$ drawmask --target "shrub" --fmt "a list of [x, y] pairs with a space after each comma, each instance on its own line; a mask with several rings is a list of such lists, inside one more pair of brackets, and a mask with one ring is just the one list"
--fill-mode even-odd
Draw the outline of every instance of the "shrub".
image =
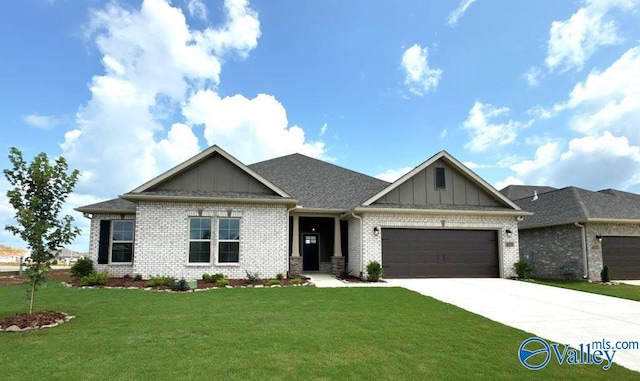
[[260, 281], [259, 274], [258, 272], [251, 273], [248, 271], [246, 271], [246, 279], [249, 284], [254, 284], [259, 282]]
[[280, 280], [276, 279], [270, 279], [268, 282], [268, 284], [269, 286], [280, 285]]
[[88, 258], [81, 258], [71, 267], [70, 272], [72, 276], [78, 279], [85, 277], [90, 275], [96, 271], [92, 260]]
[[382, 267], [379, 262], [375, 261], [371, 261], [366, 267], [369, 281], [376, 282], [381, 278], [383, 274]]
[[88, 275], [81, 278], [79, 283], [83, 286], [90, 286], [103, 285], [105, 284], [107, 279], [108, 279], [108, 273], [109, 272], [105, 271], [103, 272], [97, 273], [99, 272], [94, 272]]
[[297, 278], [291, 279], [289, 283], [292, 285], [298, 285], [302, 284], [302, 279], [298, 277]]
[[131, 279], [131, 275], [129, 274], [125, 274], [123, 277], [124, 280], [128, 280]]
[[602, 270], [600, 274], [601, 278], [601, 281], [604, 283], [610, 282], [610, 276], [609, 269], [607, 265], [605, 265]]
[[142, 281], [143, 279], [141, 274], [135, 274], [133, 278], [133, 281]]
[[149, 287], [160, 287], [165, 286], [172, 287], [175, 282], [175, 278], [168, 276], [159, 276], [160, 275], [153, 277], [153, 276], [148, 280], [146, 285]]
[[284, 279], [284, 275], [282, 273], [278, 273], [276, 276], [276, 278], [278, 281], [282, 281]]
[[220, 273], [216, 273], [211, 276], [212, 282], [212, 283], [216, 283], [220, 280], [225, 279], [225, 278], [224, 274]]
[[216, 281], [216, 286], [219, 287], [225, 287], [229, 285], [229, 283], [228, 279], [224, 279], [224, 278], [222, 279], [218, 279], [220, 280]]
[[205, 273], [202, 276], [202, 280], [205, 282], [209, 283], [213, 283], [211, 274]]
[[186, 291], [190, 290], [190, 288], [187, 282], [184, 278], [179, 279], [181, 280], [175, 282], [170, 286], [172, 291]]
[[519, 262], [514, 263], [513, 267], [519, 279], [529, 279], [533, 270], [533, 269], [531, 265], [525, 261], [521, 260], [517, 261]]
[[343, 279], [349, 278], [351, 275], [351, 271], [347, 268], [345, 267], [340, 273], [338, 276], [338, 278]]

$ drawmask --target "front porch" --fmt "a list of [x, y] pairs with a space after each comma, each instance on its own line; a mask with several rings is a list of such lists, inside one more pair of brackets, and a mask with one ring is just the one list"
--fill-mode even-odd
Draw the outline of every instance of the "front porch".
[[338, 275], [344, 270], [348, 256], [346, 238], [343, 241], [342, 237], [347, 237], [347, 223], [340, 220], [338, 215], [309, 216], [295, 214], [289, 218], [289, 274], [295, 276], [302, 273], [317, 272]]

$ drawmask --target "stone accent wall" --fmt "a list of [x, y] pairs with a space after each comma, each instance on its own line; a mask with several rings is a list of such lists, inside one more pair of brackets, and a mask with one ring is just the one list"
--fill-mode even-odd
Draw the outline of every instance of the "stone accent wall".
[[289, 275], [292, 277], [296, 277], [302, 274], [303, 272], [303, 263], [302, 256], [298, 256], [296, 257], [293, 256], [289, 257], [289, 265], [290, 263], [289, 271]]
[[[498, 230], [499, 272], [501, 277], [514, 277], [513, 264], [519, 260], [519, 241], [516, 217], [455, 215], [433, 215], [384, 213], [364, 213], [363, 217], [364, 229], [363, 272], [366, 272], [366, 265], [372, 261], [376, 261], [382, 264], [382, 234], [374, 236], [374, 227], [387, 228], [422, 228], [445, 229], [477, 229]], [[505, 232], [508, 229], [512, 231], [512, 236], [507, 238]], [[351, 234], [353, 230], [350, 224], [349, 229], [351, 245]], [[350, 256], [352, 251], [350, 246]]]
[[[532, 262], [534, 270], [532, 276], [536, 277], [561, 279], [568, 278], [581, 279], [584, 274], [581, 229], [573, 224], [523, 230], [519, 231], [520, 239], [520, 251], [522, 259], [530, 258]], [[563, 267], [573, 268], [574, 274], [565, 273]]]
[[360, 236], [361, 232], [360, 225], [361, 227], [360, 219], [353, 218], [348, 221], [348, 250], [349, 254], [348, 269], [353, 276], [360, 276], [360, 272], [364, 270], [361, 267], [361, 240]]
[[[589, 269], [589, 275], [592, 280], [600, 280], [600, 273], [603, 267], [602, 246], [600, 242], [596, 239], [596, 235], [609, 236], [640, 236], [640, 225], [634, 224], [618, 224], [596, 223], [588, 223], [586, 227], [587, 250]], [[611, 274], [613, 280], [615, 278], [615, 274]]]
[[331, 274], [335, 276], [339, 275], [344, 271], [345, 267], [345, 258], [343, 257], [334, 257], [336, 256], [332, 257], [331, 268]]
[[[136, 216], [132, 214], [120, 215], [122, 214], [93, 214], [90, 225], [90, 238], [89, 257], [94, 263], [98, 272], [107, 271], [111, 276], [120, 277], [127, 275], [133, 275], [133, 264], [122, 264], [118, 263], [112, 264], [98, 264], [98, 254], [100, 230], [100, 220], [120, 220], [124, 219], [131, 220], [136, 218]], [[136, 258], [135, 247], [134, 249], [134, 263]], [[135, 234], [137, 235], [137, 225], [136, 230]]]
[[[287, 251], [287, 222], [286, 207], [282, 205], [197, 203], [166, 202], [139, 202], [136, 215], [123, 216], [128, 219], [135, 219], [134, 257], [132, 265], [109, 264], [96, 266], [99, 271], [107, 270], [113, 276], [141, 274], [145, 279], [157, 275], [166, 275], [178, 278], [199, 279], [203, 273], [222, 273], [228, 278], [246, 278], [246, 271], [259, 273], [260, 277], [274, 277], [279, 273], [285, 274], [289, 266]], [[188, 239], [189, 217], [197, 217], [200, 209], [203, 217], [214, 218], [212, 229], [211, 263], [202, 264], [188, 264]], [[240, 261], [236, 264], [216, 264], [217, 252], [217, 217], [228, 217], [228, 210], [232, 210], [231, 217], [240, 218]], [[97, 263], [100, 220], [107, 219], [121, 219], [121, 215], [94, 214], [91, 222], [90, 251], [91, 258]]]

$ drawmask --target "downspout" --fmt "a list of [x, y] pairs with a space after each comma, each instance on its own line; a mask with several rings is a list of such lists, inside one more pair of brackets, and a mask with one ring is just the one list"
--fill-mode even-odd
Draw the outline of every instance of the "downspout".
[[583, 279], [587, 279], [589, 277], [588, 272], [588, 262], [586, 243], [586, 233], [585, 226], [577, 222], [574, 222], [574, 225], [580, 228], [582, 232], [581, 237], [582, 242], [583, 264]]
[[363, 221], [362, 217], [358, 216], [353, 212], [355, 211], [351, 211], [351, 215], [355, 218], [360, 220], [361, 231], [360, 234], [361, 241], [360, 246], [360, 252], [361, 266], [360, 277], [362, 280], [364, 267], [363, 248], [363, 244], [364, 240], [363, 235], [364, 230], [363, 229]]

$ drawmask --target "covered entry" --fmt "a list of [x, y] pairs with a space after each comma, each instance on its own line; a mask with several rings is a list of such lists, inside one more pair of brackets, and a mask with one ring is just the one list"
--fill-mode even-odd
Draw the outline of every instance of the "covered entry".
[[460, 277], [499, 277], [497, 231], [493, 230], [418, 229], [384, 228], [382, 232], [382, 257], [384, 276], [388, 278]]
[[602, 251], [603, 265], [607, 265], [609, 269], [611, 279], [620, 280], [632, 280], [640, 279], [640, 237], [622, 236], [605, 236], [602, 240]]

